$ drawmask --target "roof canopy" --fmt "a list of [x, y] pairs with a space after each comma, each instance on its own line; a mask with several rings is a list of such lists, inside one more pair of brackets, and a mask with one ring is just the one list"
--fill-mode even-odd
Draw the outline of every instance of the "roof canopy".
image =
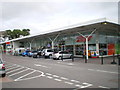
[[[29, 39], [37, 37], [41, 37], [42, 39], [42, 37], [47, 35], [48, 37], [55, 36], [59, 34], [61, 35], [65, 35], [72, 34], [78, 32], [85, 33], [92, 32], [95, 28], [96, 30], [96, 31], [102, 34], [105, 34], [103, 33], [107, 32], [107, 34], [118, 35], [117, 31], [118, 32], [120, 32], [120, 30], [118, 29], [120, 26], [119, 24], [114, 23], [110, 22], [107, 20], [105, 19], [107, 18], [101, 18], [103, 19], [99, 19], [86, 22], [77, 24], [76, 25], [68, 26], [66, 27], [53, 30], [51, 30], [41, 33], [33, 35], [26, 36], [21, 38], [18, 38], [10, 40], [10, 42], [13, 41], [21, 41], [25, 39]], [[3, 43], [5, 43], [4, 41]]]

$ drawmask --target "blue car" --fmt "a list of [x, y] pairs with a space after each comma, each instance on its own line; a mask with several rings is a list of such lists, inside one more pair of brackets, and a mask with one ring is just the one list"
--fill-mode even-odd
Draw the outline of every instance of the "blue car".
[[28, 56], [30, 51], [28, 50], [27, 50], [21, 54], [23, 55], [21, 56]]

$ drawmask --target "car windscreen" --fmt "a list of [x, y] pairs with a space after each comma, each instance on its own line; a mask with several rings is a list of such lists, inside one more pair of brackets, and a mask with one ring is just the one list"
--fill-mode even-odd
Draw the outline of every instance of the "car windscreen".
[[36, 53], [38, 51], [32, 51], [32, 53]]
[[61, 52], [59, 53], [61, 54], [68, 54], [68, 52], [63, 51]]
[[47, 50], [47, 52], [53, 52], [53, 50]]

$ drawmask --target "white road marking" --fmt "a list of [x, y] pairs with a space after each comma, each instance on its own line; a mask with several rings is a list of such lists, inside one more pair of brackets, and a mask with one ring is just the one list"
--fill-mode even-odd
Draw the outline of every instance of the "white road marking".
[[21, 73], [30, 69], [31, 68], [27, 68], [27, 69], [21, 71], [10, 75], [8, 76], [13, 76], [17, 74]]
[[9, 65], [5, 65], [7, 69], [8, 68], [9, 68], [15, 66], [17, 66], [13, 64], [14, 65], [7, 66]]
[[69, 79], [64, 77], [60, 77], [60, 78], [65, 80], [69, 80]]
[[84, 82], [86, 83], [82, 83], [87, 86], [83, 86], [80, 88], [86, 88], [94, 85], [91, 84], [89, 83]]
[[71, 81], [77, 83], [81, 83], [79, 81], [75, 80], [71, 80]]
[[51, 75], [53, 74], [47, 73], [45, 74], [50, 75]]
[[118, 74], [118, 72], [114, 72], [108, 71], [100, 70], [96, 70], [100, 72], [112, 73]]
[[18, 81], [20, 79], [33, 73], [37, 71], [33, 71], [31, 72], [26, 74], [14, 80], [14, 81]]
[[58, 77], [60, 76], [54, 75], [52, 76], [54, 77]]
[[7, 74], [8, 74], [12, 72], [14, 72], [24, 68], [25, 67], [22, 67], [17, 69], [7, 72]]
[[68, 63], [68, 65], [75, 65], [72, 63]]
[[46, 76], [47, 78], [52, 79], [54, 77]]
[[61, 81], [63, 80], [57, 79], [53, 79], [57, 81]]
[[118, 72], [114, 72], [102, 70], [97, 70], [93, 69], [89, 69], [87, 70], [94, 71], [100, 72], [111, 73], [118, 74]]
[[14, 69], [19, 67], [20, 66], [16, 66], [9, 69], [6, 69], [6, 71]]
[[43, 76], [45, 76], [41, 74], [41, 75], [28, 78], [16, 80], [18, 81], [27, 80], [37, 78]]
[[83, 85], [77, 85], [79, 84], [75, 85], [77, 87], [81, 87]]
[[64, 82], [67, 84], [73, 85], [72, 84], [74, 83], [68, 82]]
[[111, 89], [109, 87], [99, 86], [97, 87], [102, 88]]
[[51, 68], [43, 65], [37, 64], [33, 64], [36, 66], [38, 66], [46, 68]]

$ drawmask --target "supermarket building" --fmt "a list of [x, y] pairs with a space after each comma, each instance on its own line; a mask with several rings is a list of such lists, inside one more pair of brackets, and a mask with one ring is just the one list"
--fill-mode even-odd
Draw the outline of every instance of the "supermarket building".
[[[66, 50], [72, 52], [73, 52], [74, 55], [78, 55], [79, 56], [86, 52], [88, 56], [89, 52], [90, 52], [92, 57], [97, 56], [105, 55], [108, 56], [115, 54], [120, 54], [120, 31], [119, 29], [120, 25], [107, 20], [105, 19], [107, 18], [103, 18], [101, 19], [93, 20], [88, 22], [82, 23], [75, 25], [62, 28], [45, 32], [35, 35], [31, 35], [20, 38], [15, 39], [4, 42], [1, 42], [2, 49], [7, 52], [11, 51], [14, 53], [16, 48], [28, 48], [31, 50], [35, 50], [39, 49], [48, 48], [62, 50]], [[88, 50], [88, 54], [87, 52]], [[102, 51], [102, 54], [101, 53]]]

